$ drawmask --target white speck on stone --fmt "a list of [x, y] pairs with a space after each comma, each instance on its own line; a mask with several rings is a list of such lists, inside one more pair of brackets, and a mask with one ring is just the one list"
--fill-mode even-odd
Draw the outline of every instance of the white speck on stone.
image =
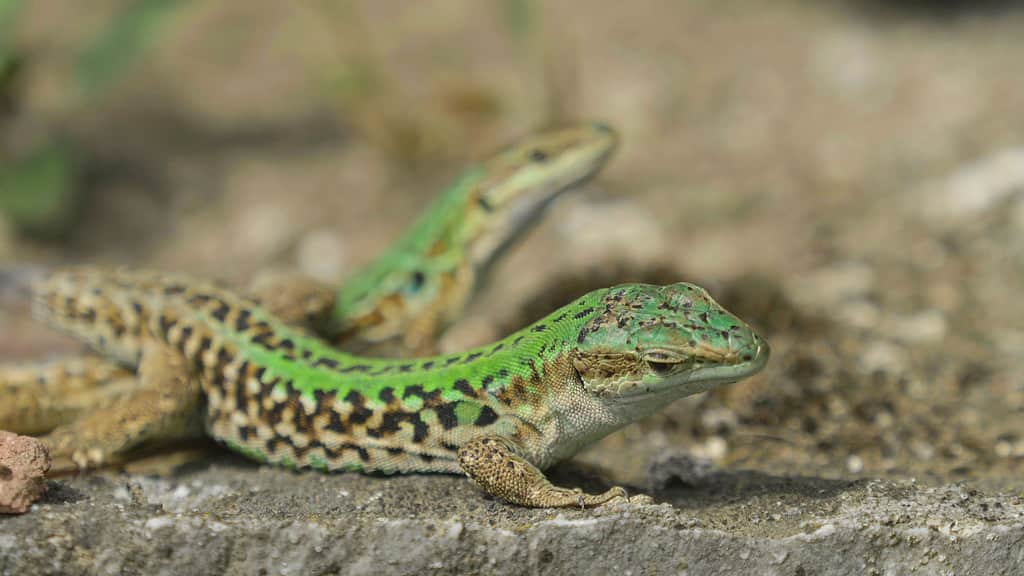
[[831, 536], [835, 534], [837, 529], [835, 525], [831, 523], [828, 523], [823, 525], [812, 533], [811, 536], [819, 537], [823, 538]]
[[863, 471], [864, 465], [863, 460], [857, 455], [850, 455], [847, 459], [846, 464], [848, 471], [854, 474], [858, 474]]
[[145, 522], [144, 527], [147, 531], [151, 532], [159, 530], [166, 527], [173, 526], [175, 522], [174, 519], [168, 516], [158, 516], [149, 519]]
[[452, 522], [446, 532], [446, 537], [453, 540], [457, 540], [463, 532], [464, 527], [461, 522]]
[[553, 519], [537, 523], [541, 525], [578, 528], [585, 527], [590, 527], [609, 522], [609, 518], [591, 518], [569, 519], [560, 514]]
[[206, 526], [209, 530], [215, 533], [219, 533], [225, 531], [230, 527], [228, 525], [220, 522], [215, 521], [211, 521], [206, 524]]

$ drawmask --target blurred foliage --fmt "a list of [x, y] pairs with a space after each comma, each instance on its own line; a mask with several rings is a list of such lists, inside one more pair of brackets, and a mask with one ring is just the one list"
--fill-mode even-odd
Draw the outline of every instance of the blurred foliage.
[[0, 0], [0, 31], [6, 34], [0, 35], [0, 42], [7, 38], [6, 33], [9, 30], [15, 16], [21, 7], [23, 0]]
[[[6, 216], [19, 232], [43, 238], [59, 238], [74, 222], [80, 189], [76, 158], [80, 156], [72, 144], [55, 135], [60, 127], [47, 127], [43, 131], [52, 134], [16, 158], [0, 158], [0, 215]], [[82, 98], [77, 107], [87, 105], [90, 100], [103, 96], [145, 53], [174, 9], [185, 4], [185, 0], [134, 0], [113, 15], [108, 24], [86, 45], [77, 59], [72, 81], [77, 87]], [[10, 32], [15, 28], [24, 0], [0, 0], [0, 110], [16, 111], [16, 76], [22, 61]]]
[[20, 60], [11, 45], [11, 31], [16, 16], [22, 4], [22, 0], [0, 0], [0, 113], [3, 113], [6, 108], [15, 74], [19, 66]]
[[524, 38], [528, 36], [530, 31], [532, 19], [532, 8], [530, 0], [504, 0], [504, 10], [505, 24], [515, 37]]
[[74, 161], [67, 147], [59, 144], [47, 144], [36, 149], [26, 157], [12, 163], [0, 165], [0, 211], [9, 217], [23, 232], [42, 237], [57, 237], [66, 229], [73, 217], [76, 207], [75, 194]]
[[76, 72], [78, 83], [84, 94], [92, 95], [103, 91], [113, 84], [131, 65], [137, 61], [152, 43], [163, 24], [176, 8], [184, 4], [186, 0], [135, 0], [115, 15], [106, 30], [95, 39], [84, 51], [78, 61]]

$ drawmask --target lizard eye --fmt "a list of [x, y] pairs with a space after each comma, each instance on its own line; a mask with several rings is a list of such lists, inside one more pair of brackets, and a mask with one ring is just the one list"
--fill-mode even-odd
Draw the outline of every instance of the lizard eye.
[[537, 163], [541, 163], [545, 162], [548, 158], [548, 154], [544, 151], [540, 149], [535, 149], [530, 152], [529, 156], [530, 160]]
[[424, 285], [426, 278], [424, 272], [416, 270], [410, 276], [407, 286], [408, 291], [412, 293], [418, 292]]
[[660, 375], [664, 375], [673, 371], [676, 366], [684, 362], [685, 358], [681, 357], [678, 353], [662, 350], [651, 350], [644, 353], [643, 358], [646, 363], [653, 372]]
[[675, 362], [661, 362], [648, 359], [646, 361], [648, 366], [655, 374], [662, 375], [668, 374], [679, 364]]

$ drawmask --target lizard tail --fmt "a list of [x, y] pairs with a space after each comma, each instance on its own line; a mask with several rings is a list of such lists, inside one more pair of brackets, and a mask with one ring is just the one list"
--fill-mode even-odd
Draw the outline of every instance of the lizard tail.
[[117, 272], [92, 268], [68, 268], [51, 272], [37, 279], [32, 285], [32, 311], [35, 318], [85, 342], [102, 354], [108, 355], [127, 365], [136, 365], [141, 351], [141, 343], [146, 327], [145, 307], [140, 303], [127, 301], [128, 296], [118, 286], [119, 276]]

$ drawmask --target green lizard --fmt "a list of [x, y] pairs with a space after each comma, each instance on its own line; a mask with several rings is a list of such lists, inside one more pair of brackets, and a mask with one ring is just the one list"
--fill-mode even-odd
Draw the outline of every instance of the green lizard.
[[[251, 290], [263, 307], [286, 322], [310, 327], [339, 346], [401, 355], [414, 351], [428, 352], [437, 335], [463, 311], [499, 253], [519, 236], [560, 193], [578, 185], [598, 172], [617, 146], [616, 132], [604, 124], [593, 122], [537, 133], [515, 143], [488, 160], [468, 169], [450, 185], [397, 243], [338, 288], [305, 278], [279, 277]], [[0, 365], [0, 386], [8, 400], [0, 409], [0, 426], [24, 433], [41, 433], [70, 421], [89, 408], [98, 409], [115, 397], [131, 391], [132, 371], [97, 357], [71, 357], [41, 363]]]
[[467, 170], [444, 192], [392, 247], [337, 288], [311, 281], [286, 279], [283, 286], [271, 285], [255, 294], [279, 318], [295, 323], [308, 322], [317, 333], [337, 343], [357, 350], [430, 352], [435, 338], [462, 313], [493, 261], [530, 226], [538, 222], [538, 215], [564, 191], [575, 187], [597, 173], [617, 146], [617, 136], [611, 128], [599, 122], [539, 133], [507, 149], [483, 163]]
[[207, 434], [257, 460], [293, 467], [384, 472], [464, 472], [492, 495], [526, 507], [591, 506], [626, 497], [619, 487], [594, 495], [552, 485], [540, 471], [620, 427], [663, 408], [673, 400], [752, 375], [765, 365], [769, 346], [743, 322], [720, 307], [703, 289], [689, 284], [658, 286], [633, 284], [595, 291], [496, 343], [458, 354], [418, 359], [372, 359], [345, 354], [280, 322], [254, 302], [217, 286], [184, 278], [143, 272], [99, 272], [87, 269], [57, 272], [35, 289], [36, 314], [121, 362], [138, 368], [140, 390], [105, 413], [95, 413], [57, 430], [46, 439], [54, 455], [85, 467], [99, 464], [150, 438], [180, 434], [200, 416]]

